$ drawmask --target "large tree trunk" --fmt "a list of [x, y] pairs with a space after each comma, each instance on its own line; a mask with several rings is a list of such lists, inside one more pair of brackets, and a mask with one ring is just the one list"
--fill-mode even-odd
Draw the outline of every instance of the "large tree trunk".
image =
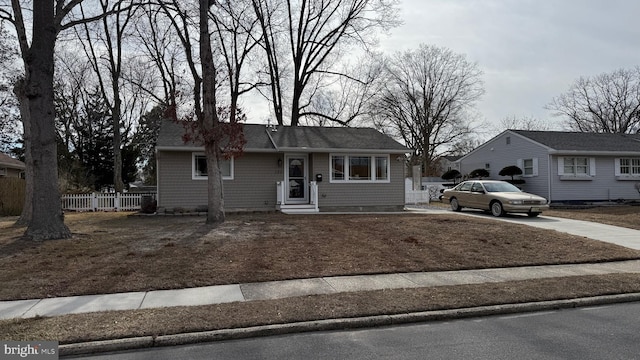
[[34, 178], [33, 171], [33, 161], [31, 153], [31, 133], [29, 107], [29, 103], [25, 87], [25, 79], [19, 79], [14, 86], [14, 92], [19, 102], [19, 107], [21, 119], [23, 126], [23, 132], [25, 163], [26, 167], [25, 168], [25, 198], [22, 213], [14, 225], [23, 226], [28, 226], [32, 219], [33, 183]]
[[33, 38], [26, 65], [26, 95], [28, 99], [30, 128], [31, 132], [31, 152], [33, 164], [33, 193], [32, 206], [33, 212], [31, 221], [25, 233], [26, 238], [34, 240], [63, 239], [71, 237], [71, 233], [64, 223], [64, 217], [61, 206], [61, 201], [58, 185], [57, 154], [55, 136], [53, 86], [54, 58], [54, 49], [57, 32], [54, 20], [54, 0], [39, 0], [33, 2]]
[[219, 168], [220, 150], [216, 134], [218, 123], [216, 108], [216, 71], [213, 59], [208, 21], [209, 0], [200, 0], [200, 54], [202, 66], [202, 98], [203, 104], [202, 113], [199, 119], [200, 123], [200, 130], [203, 135], [207, 161], [208, 183], [208, 208], [207, 223], [216, 225], [225, 221], [222, 176]]
[[[114, 106], [112, 110], [113, 128], [113, 144], [114, 178], [113, 177], [114, 184], [114, 188], [117, 193], [122, 193], [124, 188], [122, 172], [123, 165], [121, 145], [121, 136], [120, 132], [121, 124], [121, 101], [119, 92], [120, 90], [118, 85], [114, 85]], [[114, 83], [118, 81], [118, 79], [113, 79]]]

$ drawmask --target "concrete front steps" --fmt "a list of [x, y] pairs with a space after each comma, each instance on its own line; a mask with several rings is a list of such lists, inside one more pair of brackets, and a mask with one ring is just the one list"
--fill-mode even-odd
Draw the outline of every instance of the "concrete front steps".
[[280, 207], [280, 211], [285, 214], [311, 214], [318, 213], [319, 209], [314, 205], [308, 204], [303, 204], [299, 205], [281, 205]]

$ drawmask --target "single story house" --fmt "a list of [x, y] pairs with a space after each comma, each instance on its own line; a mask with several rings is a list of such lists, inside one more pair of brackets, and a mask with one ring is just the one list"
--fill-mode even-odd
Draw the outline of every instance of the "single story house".
[[0, 177], [7, 177], [24, 178], [25, 165], [23, 162], [13, 158], [3, 153], [0, 153]]
[[462, 174], [467, 174], [475, 169], [482, 168], [489, 171], [491, 179], [510, 179], [499, 175], [500, 170], [506, 166], [517, 165], [522, 171], [521, 179], [526, 181], [521, 186], [523, 190], [545, 197], [553, 202], [640, 200], [640, 134], [620, 134], [543, 131], [506, 130], [458, 160]]
[[[296, 212], [341, 211], [388, 211], [403, 210], [405, 201], [405, 156], [410, 150], [390, 137], [370, 128], [269, 126], [254, 124], [243, 124], [243, 130], [246, 141], [242, 155], [222, 162], [225, 210], [232, 211], [246, 210]], [[206, 160], [203, 147], [193, 144], [185, 144], [182, 139], [184, 128], [175, 122], [165, 121], [161, 126], [156, 148], [157, 166], [157, 202], [159, 211], [180, 208], [198, 210], [207, 208], [207, 189]]]

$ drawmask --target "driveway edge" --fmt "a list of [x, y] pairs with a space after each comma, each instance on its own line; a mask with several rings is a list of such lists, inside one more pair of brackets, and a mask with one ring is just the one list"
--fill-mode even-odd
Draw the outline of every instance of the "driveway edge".
[[640, 301], [640, 293], [608, 295], [582, 298], [513, 304], [507, 304], [467, 308], [388, 315], [377, 315], [364, 317], [331, 319], [259, 326], [244, 328], [228, 329], [160, 336], [155, 337], [149, 336], [100, 341], [67, 344], [59, 345], [59, 356], [82, 355], [166, 346], [175, 346], [217, 341], [241, 339], [255, 337], [280, 335], [305, 332], [339, 330], [415, 323], [419, 322], [452, 320], [473, 317], [563, 309]]

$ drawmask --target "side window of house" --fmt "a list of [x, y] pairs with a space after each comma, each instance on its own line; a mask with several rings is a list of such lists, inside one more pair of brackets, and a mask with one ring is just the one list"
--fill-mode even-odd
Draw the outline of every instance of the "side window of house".
[[[208, 178], [207, 172], [207, 168], [206, 157], [203, 153], [193, 153], [192, 158], [192, 180], [204, 180]], [[223, 180], [233, 180], [234, 174], [233, 168], [234, 164], [234, 159], [221, 159], [220, 166], [221, 171]]]
[[595, 158], [583, 157], [558, 157], [558, 174], [566, 180], [577, 179], [588, 179], [596, 175], [596, 163]]
[[390, 165], [389, 156], [353, 155], [330, 155], [330, 173], [332, 182], [388, 182], [390, 178]]
[[531, 158], [527, 159], [518, 159], [517, 161], [517, 165], [522, 171], [522, 176], [525, 177], [531, 177], [538, 176], [538, 158]]
[[640, 158], [621, 158], [616, 160], [616, 176], [624, 176], [635, 177], [640, 176]]

